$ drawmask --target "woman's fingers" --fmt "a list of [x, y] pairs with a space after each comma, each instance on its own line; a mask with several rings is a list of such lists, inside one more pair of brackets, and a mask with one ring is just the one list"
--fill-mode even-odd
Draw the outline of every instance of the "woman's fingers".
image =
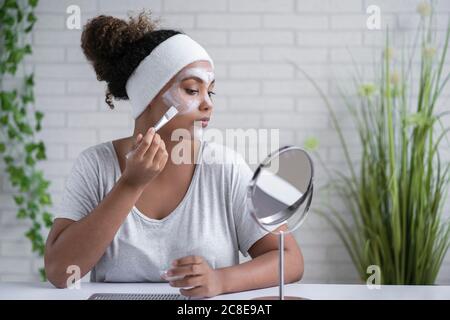
[[137, 147], [142, 139], [143, 136], [140, 132], [135, 139], [134, 143], [131, 149], [125, 156], [127, 159], [136, 151]]
[[185, 276], [190, 275], [188, 276], [198, 275], [202, 274], [204, 271], [203, 265], [201, 264], [193, 264], [186, 266], [186, 265], [178, 267], [175, 267], [169, 270], [168, 269], [167, 275], [171, 277], [174, 276]]
[[198, 264], [203, 263], [203, 257], [201, 256], [195, 255], [191, 255], [189, 256], [183, 257], [179, 259], [173, 261], [172, 264], [174, 266], [187, 265], [194, 264]]
[[180, 288], [189, 287], [195, 287], [203, 285], [203, 277], [201, 276], [191, 276], [178, 280], [176, 280], [170, 281], [170, 285], [174, 287], [182, 287]]
[[135, 142], [132, 148], [132, 151], [135, 151], [139, 145], [139, 144], [142, 140], [143, 136], [140, 132], [136, 137]]
[[223, 288], [222, 279], [217, 270], [211, 269], [204, 258], [201, 256], [191, 255], [176, 260], [172, 263], [173, 267], [166, 273], [168, 277], [174, 277], [175, 279], [169, 282], [172, 287], [191, 288], [189, 289], [183, 289], [180, 291], [183, 295], [194, 296], [214, 296], [223, 292]]
[[153, 161], [156, 164], [158, 169], [160, 169], [164, 167], [168, 157], [168, 153], [164, 150], [160, 148], [156, 154]]
[[160, 144], [162, 140], [158, 134], [155, 134], [155, 135], [152, 142], [150, 147], [147, 150], [144, 155], [144, 156], [148, 161], [153, 162], [153, 160], [157, 152], [160, 148]]
[[202, 297], [206, 296], [204, 292], [206, 292], [205, 291], [204, 287], [200, 286], [196, 287], [188, 289], [180, 289], [180, 293], [185, 296], [190, 297]]
[[131, 185], [142, 186], [146, 184], [156, 177], [161, 172], [165, 165], [168, 156], [164, 142], [160, 136], [155, 132], [154, 128], [150, 128], [145, 134], [144, 136], [138, 134], [135, 139], [137, 146], [133, 151], [128, 153], [126, 156], [128, 159], [131, 152], [133, 155], [132, 161], [128, 161], [126, 168], [123, 174], [124, 179]]
[[143, 136], [140, 132], [137, 136], [136, 140], [135, 147], [137, 147], [141, 141]]
[[140, 158], [144, 156], [147, 150], [152, 144], [153, 139], [155, 134], [154, 128], [152, 126], [146, 133], [136, 150], [136, 155]]

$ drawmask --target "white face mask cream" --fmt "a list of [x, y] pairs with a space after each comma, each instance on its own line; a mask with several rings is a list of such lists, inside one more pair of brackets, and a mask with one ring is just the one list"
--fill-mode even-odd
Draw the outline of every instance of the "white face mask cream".
[[197, 67], [193, 67], [184, 70], [178, 74], [172, 86], [163, 94], [162, 98], [167, 106], [175, 106], [180, 114], [185, 114], [191, 112], [199, 107], [202, 101], [206, 101], [210, 104], [212, 104], [211, 100], [208, 93], [205, 94], [199, 93], [196, 95], [188, 95], [181, 87], [182, 81], [192, 77], [195, 78], [199, 78], [208, 88], [214, 79], [214, 73], [206, 69]]
[[[162, 98], [164, 102], [169, 108], [165, 114], [158, 122], [155, 126], [156, 131], [178, 114], [185, 114], [191, 112], [199, 107], [202, 101], [206, 101], [210, 104], [213, 104], [208, 94], [203, 96], [199, 93], [198, 95], [194, 96], [189, 95], [180, 87], [183, 80], [193, 77], [202, 80], [208, 88], [214, 79], [214, 73], [203, 68], [195, 67], [186, 69], [179, 73], [171, 87], [163, 94]], [[203, 127], [197, 123], [194, 126], [194, 131], [193, 133], [194, 137], [201, 140], [203, 135]], [[131, 155], [133, 151], [131, 151], [126, 154], [126, 159]]]

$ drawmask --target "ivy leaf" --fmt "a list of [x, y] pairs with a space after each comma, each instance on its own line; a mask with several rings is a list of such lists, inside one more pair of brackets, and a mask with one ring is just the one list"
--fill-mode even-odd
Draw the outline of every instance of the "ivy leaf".
[[13, 104], [11, 100], [5, 92], [4, 94], [2, 94], [0, 98], [1, 100], [1, 109], [4, 111], [10, 111], [12, 108]]
[[38, 2], [38, 0], [28, 0], [29, 5], [34, 8], [35, 7], [37, 6]]
[[43, 214], [43, 219], [44, 223], [47, 228], [51, 227], [53, 224], [52, 216], [49, 212], [45, 211]]
[[10, 15], [6, 15], [3, 19], [3, 24], [7, 26], [13, 26], [15, 21], [14, 17]]
[[30, 25], [26, 28], [24, 30], [25, 33], [29, 33], [32, 29], [34, 25], [37, 20], [36, 16], [32, 13], [30, 13], [27, 17], [27, 19], [30, 23]]
[[32, 52], [32, 48], [30, 44], [26, 44], [23, 48], [23, 52], [26, 54], [31, 54]]
[[30, 125], [29, 125], [25, 123], [21, 123], [19, 126], [19, 131], [23, 133], [28, 135], [32, 135], [33, 134], [33, 130], [31, 129]]
[[42, 236], [40, 236], [39, 242], [38, 249], [36, 250], [40, 256], [44, 255], [45, 249], [45, 245], [43, 243]]
[[35, 212], [39, 210], [39, 208], [37, 204], [35, 202], [31, 201], [29, 203], [28, 201], [27, 207], [30, 211]]
[[22, 96], [22, 100], [23, 104], [28, 104], [26, 103], [34, 102], [34, 96], [31, 94], [26, 94]]
[[1, 124], [6, 126], [8, 123], [8, 115], [3, 115], [5, 116], [0, 117], [0, 122]]
[[20, 49], [16, 49], [9, 52], [9, 57], [8, 55], [7, 61], [15, 65], [19, 64], [23, 58], [24, 54], [22, 50]]
[[39, 186], [37, 187], [37, 191], [40, 193], [45, 192], [45, 191], [51, 183], [50, 181], [43, 179], [39, 182]]
[[21, 22], [23, 18], [23, 14], [22, 10], [17, 10], [17, 20], [19, 24]]
[[5, 8], [14, 9], [18, 8], [18, 4], [17, 4], [16, 0], [6, 0], [5, 4], [4, 5]]
[[26, 237], [32, 241], [32, 242], [34, 246], [35, 233], [33, 229], [29, 229], [31, 230], [28, 230], [25, 234]]
[[36, 154], [36, 159], [41, 160], [45, 160], [46, 158], [45, 149], [45, 145], [41, 142], [40, 141], [38, 148], [38, 150]]
[[14, 196], [15, 203], [18, 205], [22, 205], [24, 201], [24, 197], [20, 195], [18, 196]]
[[3, 158], [5, 162], [7, 165], [11, 165], [14, 160], [11, 156], [6, 156]]
[[16, 217], [20, 219], [23, 219], [27, 217], [27, 211], [24, 209], [22, 208], [17, 212]]
[[47, 158], [45, 153], [40, 150], [39, 150], [36, 155], [36, 159], [39, 160], [46, 160]]
[[19, 125], [19, 124], [23, 119], [24, 117], [16, 108], [13, 112], [13, 116], [15, 123]]
[[17, 37], [15, 33], [10, 29], [6, 29], [4, 32], [5, 43], [6, 49], [10, 50], [14, 50], [16, 42], [17, 42]]
[[[33, 86], [34, 84], [34, 75], [33, 73], [28, 76], [26, 76], [25, 80], [25, 84], [28, 86]], [[30, 48], [30, 54], [31, 52], [31, 46]]]
[[41, 121], [43, 119], [44, 115], [42, 112], [38, 111], [35, 112], [35, 117], [36, 121]]
[[38, 145], [34, 143], [33, 143], [28, 143], [25, 145], [25, 149], [27, 153], [29, 153], [34, 152], [32, 151], [38, 147]]
[[46, 280], [47, 282], [46, 271], [45, 273], [45, 268], [40, 268], [39, 271], [41, 279], [41, 281], [45, 282]]
[[24, 176], [20, 179], [20, 190], [21, 192], [25, 192], [29, 190], [30, 186], [30, 182], [29, 178], [28, 178]]
[[42, 205], [50, 205], [52, 202], [49, 194], [44, 194], [42, 195], [41, 195], [39, 200]]
[[6, 148], [5, 144], [4, 143], [0, 143], [0, 153], [1, 153], [5, 152]]
[[9, 127], [8, 130], [8, 135], [9, 139], [13, 140], [14, 139], [17, 137], [17, 133], [15, 129], [11, 127]]
[[11, 65], [13, 66], [9, 66], [7, 69], [7, 72], [13, 75], [15, 75], [15, 74], [17, 70], [17, 66], [15, 65]]
[[27, 156], [26, 157], [26, 161], [25, 159], [26, 164], [30, 166], [34, 166], [36, 162], [33, 158], [33, 157], [29, 155]]
[[37, 21], [37, 17], [35, 16], [33, 12], [30, 12], [27, 16], [27, 21], [33, 23]]
[[20, 177], [19, 177], [17, 172], [14, 167], [15, 166], [9, 166], [7, 169], [7, 171], [10, 175], [10, 181], [13, 186], [17, 186], [20, 180]]

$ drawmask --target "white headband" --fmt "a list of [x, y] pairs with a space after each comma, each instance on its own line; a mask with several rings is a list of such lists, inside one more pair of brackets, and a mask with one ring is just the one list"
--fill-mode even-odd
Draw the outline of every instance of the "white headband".
[[160, 43], [148, 56], [141, 61], [129, 78], [126, 84], [126, 91], [132, 107], [132, 115], [135, 120], [145, 109], [148, 105], [159, 92], [171, 79], [175, 75], [185, 66], [196, 61], [204, 60], [209, 61], [214, 68], [213, 61], [206, 51], [202, 46], [185, 34], [177, 34]]

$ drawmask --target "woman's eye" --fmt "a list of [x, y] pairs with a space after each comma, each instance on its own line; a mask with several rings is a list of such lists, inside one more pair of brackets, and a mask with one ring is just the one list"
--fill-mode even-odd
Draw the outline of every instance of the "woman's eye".
[[188, 94], [193, 95], [197, 93], [199, 93], [199, 91], [198, 90], [186, 89], [185, 90]]
[[212, 97], [210, 96], [217, 94], [215, 92], [211, 91], [208, 92], [209, 97]]

